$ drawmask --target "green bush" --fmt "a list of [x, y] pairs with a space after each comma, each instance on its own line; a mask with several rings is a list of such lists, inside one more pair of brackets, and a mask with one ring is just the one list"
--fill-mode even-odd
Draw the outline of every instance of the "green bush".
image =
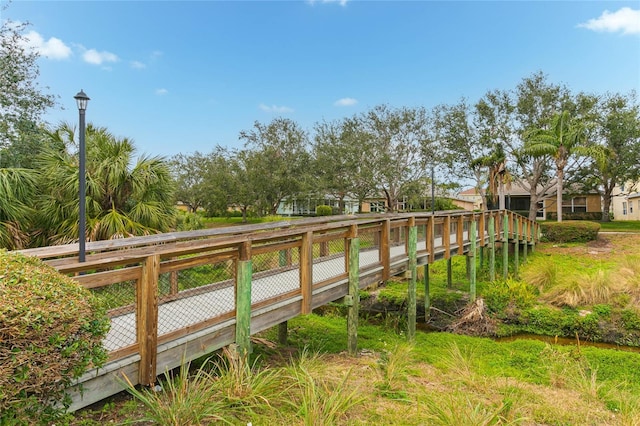
[[72, 279], [59, 273], [39, 260], [16, 253], [0, 250], [0, 353], [0, 424], [32, 424], [36, 418], [44, 424], [56, 418], [64, 404], [65, 389], [91, 366], [99, 366], [106, 360], [107, 354], [101, 343], [109, 327], [109, 320], [99, 302], [85, 289]]
[[[602, 212], [578, 212], [574, 213], [562, 213], [563, 220], [583, 220], [598, 221], [602, 220]], [[553, 212], [547, 212], [546, 216], [547, 220], [557, 220], [557, 213]]]
[[328, 216], [333, 214], [333, 208], [330, 206], [324, 205], [320, 205], [316, 207], [316, 216]]
[[600, 224], [598, 223], [587, 221], [565, 221], [561, 222], [540, 222], [543, 240], [551, 242], [584, 242], [596, 240], [600, 229]]
[[198, 213], [180, 212], [176, 216], [176, 231], [186, 231], [202, 229], [204, 228], [204, 223], [201, 216]]

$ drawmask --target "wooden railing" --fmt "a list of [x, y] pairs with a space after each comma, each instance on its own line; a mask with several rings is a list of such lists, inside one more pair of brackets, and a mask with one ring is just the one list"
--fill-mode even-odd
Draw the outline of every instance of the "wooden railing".
[[335, 216], [163, 234], [86, 243], [86, 262], [78, 262], [78, 244], [23, 250], [25, 254], [39, 257], [62, 273], [67, 274], [108, 303], [112, 324], [104, 345], [109, 351], [109, 362], [104, 368], [90, 372], [81, 381], [84, 385], [84, 397], [78, 396], [72, 408], [79, 408], [119, 391], [123, 386], [108, 373], [126, 374], [133, 383], [149, 384], [155, 382], [156, 374], [234, 342], [246, 349], [251, 335], [341, 298], [348, 304], [358, 303], [356, 289], [387, 280], [392, 276], [453, 256], [476, 252], [476, 247], [495, 246], [496, 242], [522, 245], [524, 257], [539, 235], [539, 224], [507, 211], [473, 212], [450, 211], [446, 212], [342, 216]]

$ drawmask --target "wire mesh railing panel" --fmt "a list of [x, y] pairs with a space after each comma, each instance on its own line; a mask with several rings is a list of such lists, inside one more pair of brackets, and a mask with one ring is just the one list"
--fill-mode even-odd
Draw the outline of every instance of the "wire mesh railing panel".
[[160, 274], [158, 282], [160, 301], [158, 309], [158, 335], [166, 334], [213, 319], [235, 310], [235, 294], [234, 289], [235, 265], [233, 259], [228, 259]]
[[341, 236], [327, 241], [313, 242], [313, 284], [326, 281], [346, 273], [345, 244], [344, 237]]
[[398, 226], [391, 228], [390, 233], [390, 255], [392, 258], [398, 256], [407, 255], [406, 242], [406, 228], [403, 226]]
[[380, 246], [379, 244], [381, 236], [381, 231], [377, 228], [373, 228], [369, 229], [365, 228], [359, 230], [360, 250], [359, 257], [360, 255], [360, 268], [376, 264], [380, 264], [381, 259], [380, 254]]
[[259, 303], [300, 289], [299, 254], [298, 248], [287, 248], [289, 249], [276, 250], [252, 256], [252, 267], [253, 273], [252, 280], [251, 297], [252, 303]]
[[129, 280], [91, 289], [89, 290], [106, 306], [111, 322], [110, 328], [103, 342], [105, 349], [110, 352], [135, 344], [137, 340], [135, 307], [136, 305], [136, 292], [137, 280]]

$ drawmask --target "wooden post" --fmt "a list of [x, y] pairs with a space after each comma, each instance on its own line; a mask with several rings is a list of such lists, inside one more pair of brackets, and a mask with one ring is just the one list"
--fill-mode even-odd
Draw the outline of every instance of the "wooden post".
[[479, 264], [481, 269], [485, 268], [484, 267], [485, 255], [485, 250], [484, 252], [485, 247], [480, 245], [478, 250], [479, 252]]
[[447, 288], [452, 288], [452, 260], [453, 259], [449, 258], [447, 260]]
[[470, 267], [470, 299], [473, 303], [476, 299], [476, 238], [477, 227], [476, 223], [475, 218], [473, 218], [470, 225], [469, 235], [470, 241], [470, 255], [466, 257], [469, 259]]
[[287, 345], [288, 329], [288, 323], [289, 322], [285, 321], [278, 324], [278, 342], [283, 345]]
[[140, 357], [139, 368], [139, 384], [147, 386], [154, 384], [156, 379], [158, 314], [158, 280], [160, 264], [160, 255], [154, 255], [146, 258], [142, 263], [142, 270], [141, 277], [138, 281], [136, 303], [137, 339]]
[[506, 280], [508, 277], [508, 266], [509, 236], [509, 216], [506, 210], [504, 214], [503, 225], [503, 236], [502, 240], [503, 242], [502, 246], [503, 264], [503, 278]]
[[464, 216], [460, 215], [458, 218], [457, 223], [457, 234], [458, 254], [460, 255], [464, 254], [464, 237], [463, 233], [464, 227]]
[[442, 236], [444, 248], [445, 249], [444, 256], [447, 259], [449, 259], [451, 255], [450, 250], [451, 233], [450, 216], [446, 215], [444, 219], [443, 228], [443, 232]]
[[529, 231], [529, 227], [528, 220], [524, 218], [523, 223], [523, 263], [527, 263], [528, 240]]
[[428, 259], [428, 263], [433, 263], [435, 260], [435, 253], [434, 249], [435, 243], [435, 220], [433, 216], [429, 216], [426, 229], [426, 245], [429, 255]]
[[489, 219], [489, 225], [488, 223], [489, 229], [489, 277], [491, 282], [495, 281], [495, 223], [495, 219], [492, 214]]
[[[170, 285], [169, 296], [173, 296], [177, 295], [179, 291], [179, 287], [178, 276], [179, 271], [172, 271], [170, 274]], [[172, 260], [177, 259], [174, 257], [170, 259]]]
[[485, 240], [486, 231], [485, 214], [483, 211], [479, 216], [478, 228], [479, 246], [481, 249], [480, 251], [481, 255], [481, 259], [480, 263], [482, 266], [482, 248], [486, 245]]
[[429, 264], [424, 264], [424, 291], [425, 295], [424, 300], [425, 322], [428, 322], [430, 318], [430, 305], [431, 307], [430, 298], [430, 287]]
[[519, 264], [519, 254], [520, 246], [519, 242], [520, 237], [519, 230], [520, 221], [518, 216], [515, 216], [514, 237], [514, 277], [518, 278]]
[[299, 264], [301, 292], [302, 298], [302, 304], [301, 308], [302, 314], [309, 314], [312, 310], [312, 276], [313, 254], [313, 236], [311, 231], [310, 231], [303, 234], [301, 243]]
[[470, 250], [465, 257], [465, 263], [466, 279], [469, 280], [471, 279], [471, 267], [470, 254]]
[[382, 222], [381, 234], [380, 239], [380, 260], [383, 267], [383, 281], [388, 281], [390, 276], [390, 221], [391, 220], [387, 219]]
[[415, 218], [409, 218], [408, 245], [408, 267], [410, 274], [410, 278], [408, 288], [408, 325], [407, 336], [410, 341], [414, 340], [416, 329], [416, 319], [417, 311], [416, 290], [417, 268], [417, 227], [415, 224]]
[[348, 353], [353, 356], [357, 355], [357, 337], [359, 306], [359, 257], [360, 247], [357, 226], [353, 225], [351, 228], [349, 243], [349, 270], [348, 274], [349, 278], [348, 317], [347, 321], [348, 335]]
[[252, 272], [251, 249], [251, 242], [248, 241], [241, 244], [239, 248], [239, 257], [237, 261], [236, 282], [236, 329], [235, 338], [240, 356], [245, 356], [251, 353], [251, 342], [250, 338], [251, 334], [250, 330], [251, 324], [251, 290]]

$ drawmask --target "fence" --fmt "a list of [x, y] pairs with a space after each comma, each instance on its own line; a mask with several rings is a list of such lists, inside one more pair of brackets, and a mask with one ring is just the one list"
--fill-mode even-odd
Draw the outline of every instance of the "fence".
[[119, 391], [123, 386], [112, 376], [125, 373], [133, 383], [149, 384], [154, 382], [157, 374], [233, 342], [247, 342], [251, 335], [350, 294], [349, 283], [362, 288], [411, 269], [411, 256], [417, 266], [467, 252], [497, 241], [533, 244], [537, 240], [538, 225], [510, 212], [454, 212], [379, 215], [337, 216], [164, 234], [87, 243], [86, 262], [78, 262], [78, 244], [26, 250], [22, 253], [39, 257], [62, 273], [69, 275], [105, 302], [112, 325], [103, 343], [109, 353], [109, 361], [105, 367], [87, 373], [80, 381], [84, 385], [83, 396], [75, 396], [73, 408], [79, 408]]

